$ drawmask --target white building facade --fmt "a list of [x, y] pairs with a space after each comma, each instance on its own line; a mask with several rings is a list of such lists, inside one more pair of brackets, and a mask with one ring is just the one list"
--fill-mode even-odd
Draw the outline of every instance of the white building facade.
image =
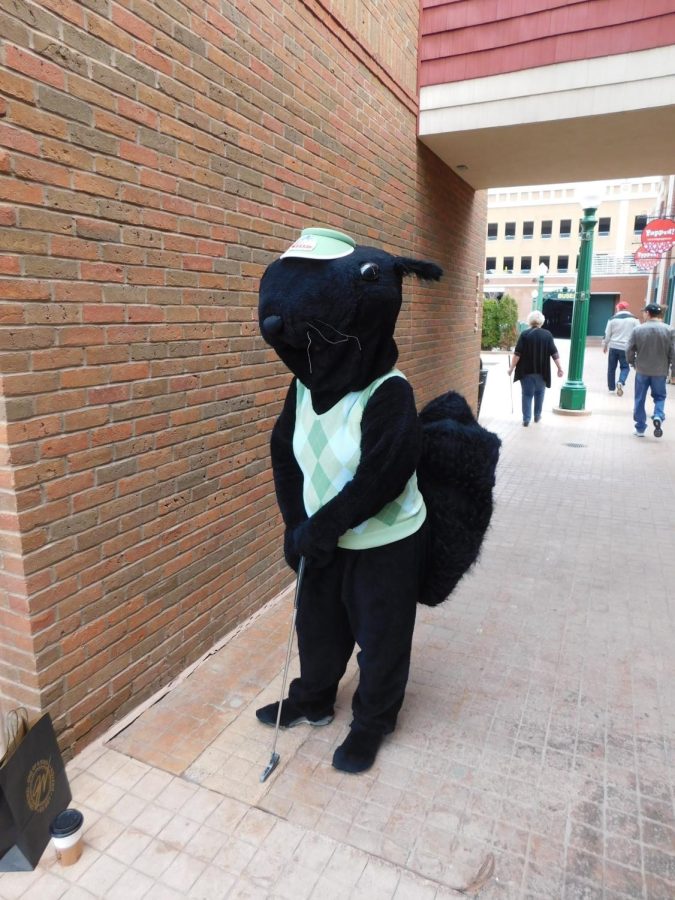
[[[557, 184], [489, 189], [488, 194], [484, 288], [486, 296], [497, 297], [507, 294], [517, 299], [521, 322], [538, 302], [558, 337], [568, 337], [577, 273], [579, 250], [579, 223], [582, 213], [580, 201], [587, 186], [583, 183]], [[619, 300], [625, 300], [636, 313], [649, 300], [657, 300], [672, 313], [673, 274], [667, 254], [652, 271], [638, 268], [633, 255], [640, 246], [643, 229], [650, 222], [673, 211], [673, 177], [647, 176], [639, 178], [612, 180], [595, 184], [600, 199], [594, 236], [589, 337], [602, 334], [606, 320]]]

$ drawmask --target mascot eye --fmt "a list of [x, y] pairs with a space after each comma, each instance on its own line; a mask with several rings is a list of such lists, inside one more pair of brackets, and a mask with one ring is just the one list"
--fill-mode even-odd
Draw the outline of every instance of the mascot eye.
[[364, 280], [373, 282], [379, 280], [379, 266], [374, 263], [363, 263], [360, 268], [361, 275]]

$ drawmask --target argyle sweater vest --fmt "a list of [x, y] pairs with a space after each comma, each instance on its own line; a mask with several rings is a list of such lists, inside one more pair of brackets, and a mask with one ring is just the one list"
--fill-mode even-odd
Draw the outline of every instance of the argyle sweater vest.
[[[303, 498], [307, 515], [311, 516], [335, 496], [354, 476], [361, 457], [361, 421], [367, 402], [379, 385], [391, 377], [405, 377], [399, 370], [394, 369], [373, 382], [363, 390], [349, 393], [324, 414], [318, 414], [313, 411], [310, 391], [298, 380], [296, 384], [297, 399], [293, 451], [303, 475]], [[338, 540], [338, 547], [356, 550], [372, 548], [395, 542], [415, 533], [422, 525], [426, 516], [426, 509], [414, 472], [401, 494], [394, 500], [386, 504], [377, 514], [345, 532]]]

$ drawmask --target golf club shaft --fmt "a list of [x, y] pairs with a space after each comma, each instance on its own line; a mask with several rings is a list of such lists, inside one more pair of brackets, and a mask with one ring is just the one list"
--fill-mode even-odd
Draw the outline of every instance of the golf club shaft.
[[305, 569], [305, 558], [301, 556], [298, 569], [294, 599], [293, 612], [288, 639], [286, 657], [283, 674], [281, 691], [271, 751], [270, 766], [265, 770], [268, 775], [275, 766], [279, 756], [275, 753], [280, 724], [282, 705], [285, 695], [291, 656], [293, 639], [298, 607], [299, 596]]

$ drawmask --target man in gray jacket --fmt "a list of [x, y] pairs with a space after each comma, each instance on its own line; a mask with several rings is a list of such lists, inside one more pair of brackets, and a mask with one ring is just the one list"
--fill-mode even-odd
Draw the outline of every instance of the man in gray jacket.
[[[621, 397], [630, 371], [625, 352], [629, 338], [638, 322], [637, 318], [628, 311], [629, 307], [625, 301], [620, 301], [616, 306], [616, 313], [608, 320], [602, 344], [604, 353], [608, 355], [607, 381], [609, 392], [615, 392]], [[617, 363], [619, 367], [619, 380], [615, 383]]]
[[662, 308], [655, 304], [648, 304], [643, 311], [643, 323], [635, 327], [628, 341], [626, 352], [627, 362], [636, 368], [635, 387], [635, 397], [633, 415], [635, 426], [634, 434], [639, 437], [644, 437], [647, 425], [645, 407], [647, 391], [651, 389], [651, 395], [654, 402], [654, 411], [652, 417], [655, 438], [662, 437], [662, 425], [665, 418], [666, 378], [670, 367], [675, 360], [675, 331], [661, 321]]

